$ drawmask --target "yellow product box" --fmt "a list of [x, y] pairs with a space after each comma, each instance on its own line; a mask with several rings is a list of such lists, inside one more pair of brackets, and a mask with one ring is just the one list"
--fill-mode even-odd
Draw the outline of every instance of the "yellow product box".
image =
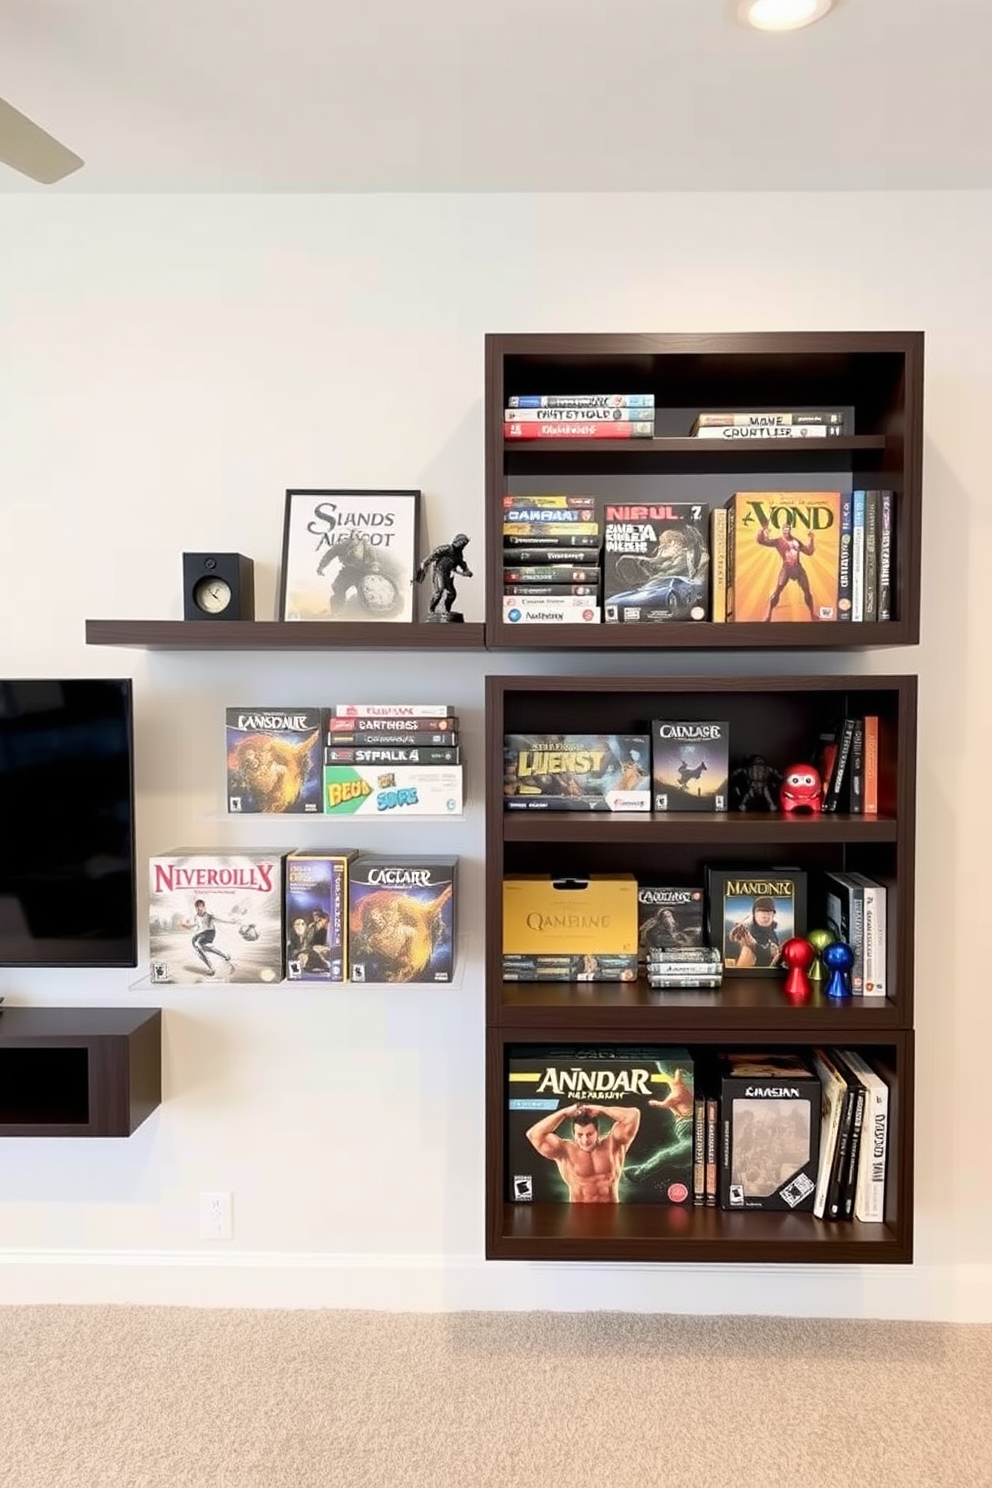
[[503, 880], [503, 954], [577, 955], [585, 953], [618, 955], [636, 953], [638, 934], [638, 903], [636, 878], [630, 873], [591, 874], [586, 878], [552, 877], [544, 874], [518, 875]]

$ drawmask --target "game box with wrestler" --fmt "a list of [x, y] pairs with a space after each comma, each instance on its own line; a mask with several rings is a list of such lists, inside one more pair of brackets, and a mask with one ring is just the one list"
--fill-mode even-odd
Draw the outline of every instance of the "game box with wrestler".
[[506, 1155], [506, 1191], [509, 1202], [690, 1204], [692, 1191], [693, 1060], [686, 1048], [667, 1046], [617, 1046], [588, 1048], [538, 1045], [510, 1047], [507, 1058]]

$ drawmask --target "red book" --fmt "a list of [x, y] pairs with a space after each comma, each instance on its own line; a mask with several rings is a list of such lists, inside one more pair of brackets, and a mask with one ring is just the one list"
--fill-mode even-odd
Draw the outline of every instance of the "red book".
[[549, 423], [523, 424], [504, 422], [504, 435], [507, 440], [540, 440], [653, 438], [654, 432], [654, 421], [620, 422], [602, 422], [577, 421], [564, 423]]
[[877, 716], [866, 716], [863, 721], [863, 806], [864, 814], [878, 814], [879, 720]]

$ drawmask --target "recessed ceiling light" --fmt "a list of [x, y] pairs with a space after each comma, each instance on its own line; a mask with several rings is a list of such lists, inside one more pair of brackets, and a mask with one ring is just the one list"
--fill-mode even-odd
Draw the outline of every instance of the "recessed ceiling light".
[[745, 23], [759, 30], [772, 31], [782, 31], [802, 28], [822, 18], [832, 7], [834, 0], [741, 0], [738, 9], [739, 18]]

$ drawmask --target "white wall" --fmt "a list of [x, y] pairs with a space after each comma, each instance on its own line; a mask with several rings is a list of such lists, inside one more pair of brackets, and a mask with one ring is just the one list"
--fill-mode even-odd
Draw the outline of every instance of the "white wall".
[[[391, 1306], [571, 1306], [992, 1318], [992, 1232], [987, 1131], [992, 1009], [985, 972], [989, 715], [987, 642], [992, 309], [985, 284], [992, 255], [992, 194], [538, 197], [0, 198], [0, 672], [131, 675], [136, 679], [139, 856], [176, 846], [286, 841], [279, 824], [219, 821], [221, 710], [230, 703], [325, 702], [348, 695], [452, 700], [465, 720], [472, 806], [442, 837], [462, 858], [462, 971], [456, 988], [395, 991], [195, 989], [165, 995], [165, 1103], [130, 1141], [0, 1140], [0, 1300], [117, 1299]], [[491, 1266], [483, 1263], [482, 702], [484, 671], [608, 669], [919, 671], [921, 678], [918, 1006], [917, 1263], [912, 1269]], [[285, 486], [421, 487], [432, 542], [466, 529], [474, 568], [483, 570], [483, 334], [488, 331], [734, 330], [923, 329], [927, 334], [923, 636], [919, 649], [859, 656], [615, 658], [361, 654], [203, 655], [85, 648], [83, 618], [180, 618], [183, 550], [237, 549], [255, 557], [262, 618], [272, 615]], [[5, 971], [0, 986], [10, 1002], [157, 1004], [126, 972]], [[235, 1242], [210, 1248], [198, 1238], [198, 1192], [208, 1188], [235, 1192]], [[340, 826], [338, 840], [411, 850], [425, 841], [379, 824]], [[467, 619], [482, 619], [482, 578], [462, 589]]]

